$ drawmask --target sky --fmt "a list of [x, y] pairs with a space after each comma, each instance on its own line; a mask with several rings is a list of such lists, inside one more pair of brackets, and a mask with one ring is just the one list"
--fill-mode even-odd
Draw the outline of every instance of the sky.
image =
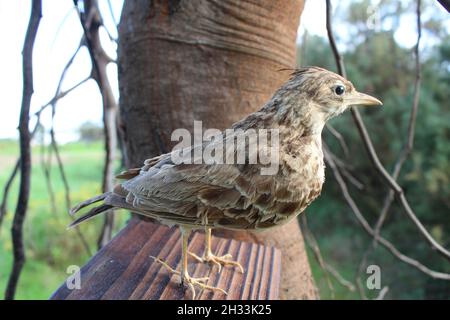
[[[77, 13], [74, 8], [72, 0], [43, 0], [43, 14], [36, 38], [33, 55], [34, 94], [32, 98], [31, 111], [33, 113], [48, 102], [54, 95], [62, 70], [77, 48], [82, 35], [82, 30]], [[30, 1], [20, 1], [0, 0], [0, 26], [2, 42], [2, 50], [0, 50], [0, 93], [1, 97], [0, 138], [13, 138], [18, 136], [17, 128], [22, 96], [22, 57], [21, 53], [31, 8]], [[87, 121], [101, 123], [102, 111], [101, 96], [94, 80], [90, 80], [59, 101], [56, 107], [55, 130], [57, 141], [64, 142], [76, 139], [78, 126]], [[91, 64], [87, 49], [83, 48], [78, 54], [63, 83], [62, 90], [66, 90], [89, 76]], [[116, 28], [110, 13], [107, 0], [99, 1], [105, 25], [113, 37], [117, 37]], [[108, 75], [113, 87], [116, 99], [118, 99], [117, 66], [111, 63], [108, 67]], [[116, 58], [116, 47], [103, 30], [102, 35], [102, 43], [106, 51], [112, 58]], [[112, 0], [114, 17], [118, 22], [123, 1]], [[42, 115], [42, 122], [46, 128], [50, 128], [51, 113], [50, 109]], [[36, 117], [31, 117], [31, 128]]]
[[[43, 0], [43, 13], [34, 48], [33, 59], [34, 94], [32, 98], [31, 109], [32, 114], [53, 97], [63, 68], [78, 47], [83, 32], [72, 0]], [[18, 136], [17, 127], [22, 96], [22, 57], [21, 52], [30, 13], [30, 1], [20, 1], [0, 0], [0, 28], [2, 43], [0, 54], [0, 93], [1, 97], [0, 138], [14, 138]], [[59, 101], [56, 107], [55, 124], [56, 139], [61, 143], [77, 139], [78, 135], [77, 131], [81, 124], [88, 121], [101, 124], [102, 110], [101, 97], [94, 80], [89, 80]], [[325, 0], [307, 0], [298, 34], [298, 43], [305, 29], [310, 34], [326, 37], [325, 20]], [[83, 48], [78, 54], [63, 83], [62, 90], [67, 89], [80, 82], [89, 75], [91, 64], [87, 49]], [[123, 4], [123, 0], [111, 0], [111, 11], [107, 0], [98, 0], [105, 26], [112, 37], [117, 38], [115, 22], [120, 20], [120, 14]], [[415, 34], [410, 28], [415, 25], [412, 16], [409, 21], [402, 22], [395, 38], [404, 46], [411, 47], [415, 42]], [[108, 38], [106, 30], [102, 30], [101, 37], [102, 43], [106, 51], [112, 58], [116, 58], [116, 44]], [[112, 62], [108, 67], [108, 74], [117, 100], [118, 98], [117, 66]], [[51, 127], [51, 114], [50, 109], [42, 115], [41, 120], [47, 130]], [[335, 29], [337, 34], [345, 34], [346, 30], [338, 24]], [[34, 122], [34, 117], [31, 117], [31, 126]], [[379, 1], [373, 0], [374, 5]]]

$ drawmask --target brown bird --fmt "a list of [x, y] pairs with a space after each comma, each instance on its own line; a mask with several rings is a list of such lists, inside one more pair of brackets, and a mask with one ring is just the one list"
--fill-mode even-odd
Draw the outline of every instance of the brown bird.
[[211, 228], [258, 230], [279, 226], [296, 217], [320, 194], [324, 180], [324, 165], [321, 138], [321, 133], [326, 122], [354, 105], [382, 105], [378, 99], [356, 91], [352, 83], [337, 74], [318, 67], [308, 67], [294, 71], [289, 79], [260, 110], [233, 125], [234, 133], [184, 150], [194, 151], [199, 148], [204, 151], [213, 149], [252, 130], [272, 129], [277, 131], [277, 137], [270, 136], [271, 142], [278, 142], [278, 147], [270, 152], [276, 152], [276, 171], [271, 174], [261, 174], [267, 165], [250, 160], [265, 146], [256, 146], [248, 139], [243, 139], [245, 147], [243, 161], [237, 161], [238, 151], [231, 151], [235, 163], [201, 163], [187, 164], [174, 161], [174, 151], [146, 160], [143, 167], [127, 170], [117, 177], [127, 180], [115, 186], [114, 190], [85, 201], [71, 210], [72, 215], [85, 206], [102, 201], [102, 204], [92, 209], [85, 215], [73, 222], [72, 227], [113, 207], [124, 208], [145, 216], [153, 218], [167, 225], [179, 225], [182, 236], [182, 256], [181, 271], [174, 270], [163, 261], [155, 258], [171, 272], [180, 275], [182, 284], [188, 284], [195, 298], [195, 286], [206, 289], [225, 291], [205, 284], [207, 278], [193, 278], [187, 272], [187, 240], [191, 229], [206, 228], [206, 247], [203, 257], [194, 256], [197, 260], [222, 265], [232, 265], [243, 269], [240, 264], [231, 260], [231, 255], [215, 256], [210, 248]]

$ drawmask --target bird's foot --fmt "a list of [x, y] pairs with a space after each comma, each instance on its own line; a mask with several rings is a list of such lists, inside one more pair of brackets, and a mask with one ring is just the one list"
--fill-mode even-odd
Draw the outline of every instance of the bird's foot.
[[192, 277], [187, 274], [181, 275], [181, 272], [176, 270], [169, 266], [166, 262], [159, 258], [153, 256], [149, 256], [159, 263], [171, 273], [180, 276], [181, 280], [181, 285], [189, 287], [192, 293], [192, 300], [194, 300], [196, 296], [195, 288], [196, 286], [203, 290], [205, 289], [214, 291], [218, 291], [226, 295], [228, 294], [226, 291], [218, 287], [211, 286], [206, 284], [209, 279], [209, 277], [196, 278]]
[[192, 293], [192, 300], [195, 300], [196, 295], [195, 288], [196, 287], [198, 287], [203, 290], [208, 290], [217, 291], [222, 293], [226, 295], [229, 295], [226, 291], [221, 288], [208, 285], [206, 283], [209, 278], [208, 277], [202, 278], [197, 278], [191, 277], [187, 274], [182, 277], [181, 282], [182, 285], [185, 285], [189, 287]]
[[232, 260], [232, 255], [230, 254], [226, 254], [222, 256], [217, 256], [211, 253], [212, 252], [207, 252], [201, 257], [191, 252], [188, 252], [190, 256], [191, 256], [198, 261], [202, 263], [207, 263], [215, 265], [217, 265], [220, 273], [223, 264], [223, 266], [230, 265], [239, 268], [240, 272], [244, 274], [244, 269], [240, 263], [236, 261]]

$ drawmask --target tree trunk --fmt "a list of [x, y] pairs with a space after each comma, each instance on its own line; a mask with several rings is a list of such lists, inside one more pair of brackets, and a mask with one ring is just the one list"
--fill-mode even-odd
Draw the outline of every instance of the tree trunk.
[[[144, 159], [170, 151], [175, 142], [170, 141], [171, 133], [178, 128], [193, 129], [194, 120], [203, 120], [203, 128], [225, 129], [248, 114], [260, 108], [286, 79], [288, 74], [277, 70], [295, 66], [296, 33], [304, 1], [240, 1], [236, 0], [222, 1], [195, 0], [147, 1], [126, 1], [123, 9], [119, 30], [119, 76], [121, 117], [127, 155], [127, 167], [141, 166]], [[283, 255], [282, 286], [280, 291], [282, 299], [313, 299], [317, 296], [298, 223], [294, 221], [282, 227], [259, 233], [219, 231], [221, 235], [274, 245], [282, 250]]]

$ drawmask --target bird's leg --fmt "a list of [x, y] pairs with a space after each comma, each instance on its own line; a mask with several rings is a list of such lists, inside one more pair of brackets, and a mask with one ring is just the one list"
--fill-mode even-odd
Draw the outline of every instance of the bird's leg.
[[195, 290], [195, 286], [199, 287], [202, 289], [207, 289], [221, 292], [227, 295], [226, 291], [220, 288], [207, 285], [204, 283], [209, 279], [208, 277], [198, 278], [194, 278], [189, 275], [188, 270], [188, 263], [187, 258], [188, 250], [188, 238], [191, 231], [191, 228], [182, 227], [180, 226], [182, 246], [181, 271], [178, 271], [172, 268], [164, 261], [159, 258], [152, 257], [163, 266], [171, 273], [179, 275], [181, 279], [181, 284], [189, 287], [192, 293], [192, 299], [194, 300], [196, 296]]
[[241, 273], [245, 272], [243, 268], [239, 262], [231, 260], [233, 255], [229, 254], [226, 254], [222, 256], [217, 256], [212, 253], [211, 248], [211, 228], [206, 226], [205, 231], [205, 248], [203, 256], [201, 257], [193, 253], [189, 252], [190, 255], [200, 262], [204, 263], [205, 262], [214, 264], [218, 266], [220, 273], [222, 265], [226, 266], [227, 265], [231, 265], [239, 268]]

